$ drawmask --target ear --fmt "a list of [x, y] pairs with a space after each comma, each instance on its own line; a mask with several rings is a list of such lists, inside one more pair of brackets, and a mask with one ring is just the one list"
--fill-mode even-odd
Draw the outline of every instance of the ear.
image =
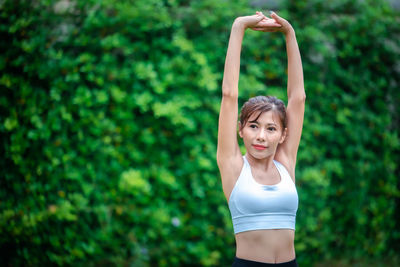
[[239, 120], [238, 125], [239, 132], [238, 130], [238, 132], [240, 137], [243, 138], [242, 130], [240, 130], [241, 128], [241, 124]]
[[279, 142], [279, 144], [282, 144], [286, 138], [287, 134], [287, 128], [284, 128], [283, 132], [282, 133], [281, 138]]

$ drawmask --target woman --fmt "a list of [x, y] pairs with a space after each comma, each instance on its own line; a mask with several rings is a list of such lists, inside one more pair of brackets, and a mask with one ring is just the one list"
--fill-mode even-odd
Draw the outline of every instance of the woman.
[[[236, 256], [232, 266], [297, 266], [294, 244], [295, 217], [298, 205], [298, 197], [295, 185], [295, 172], [296, 158], [302, 130], [305, 102], [305, 96], [301, 58], [295, 35], [295, 31], [288, 22], [272, 11], [270, 18], [257, 11], [256, 15], [239, 17], [233, 22], [226, 58], [222, 88], [222, 98], [219, 121], [218, 137], [217, 160], [222, 180], [223, 190], [229, 204], [235, 233], [236, 245]], [[238, 101], [238, 84], [240, 68], [240, 57], [242, 42], [245, 30], [249, 29], [266, 32], [281, 32], [285, 36], [288, 61], [288, 82], [287, 86], [288, 104], [286, 109], [282, 101], [272, 97], [259, 96], [246, 101], [241, 110], [239, 125], [239, 135], [243, 140], [247, 153], [243, 156], [240, 151], [237, 139]]]

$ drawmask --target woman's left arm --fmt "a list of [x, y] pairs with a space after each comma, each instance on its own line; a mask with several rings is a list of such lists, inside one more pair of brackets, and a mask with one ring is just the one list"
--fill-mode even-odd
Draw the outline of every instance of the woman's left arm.
[[303, 71], [300, 53], [293, 27], [284, 19], [280, 17], [275, 13], [271, 13], [271, 17], [277, 21], [281, 26], [280, 31], [284, 33], [286, 40], [286, 46], [288, 62], [288, 74], [287, 93], [288, 97], [287, 112], [287, 129], [285, 141], [279, 146], [276, 155], [277, 160], [282, 162], [288, 169], [294, 180], [294, 178], [296, 161], [298, 149], [302, 132], [304, 116], [306, 94], [304, 88]]

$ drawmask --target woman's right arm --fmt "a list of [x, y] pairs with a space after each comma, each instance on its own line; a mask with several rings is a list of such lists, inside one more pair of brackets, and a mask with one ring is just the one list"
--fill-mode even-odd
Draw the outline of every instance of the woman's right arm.
[[237, 131], [236, 133], [238, 114], [238, 85], [240, 69], [240, 58], [242, 42], [245, 30], [245, 25], [240, 22], [241, 18], [237, 18], [232, 26], [225, 62], [222, 89], [222, 98], [219, 117], [218, 137], [217, 156], [218, 165], [221, 171], [230, 163], [233, 158], [240, 156], [240, 152], [237, 140]]
[[266, 18], [261, 12], [256, 12], [256, 15], [240, 17], [235, 20], [232, 27], [226, 56], [222, 87], [222, 98], [219, 119], [218, 135], [217, 156], [217, 162], [221, 175], [223, 187], [226, 197], [228, 198], [240, 173], [243, 162], [237, 139], [238, 103], [238, 87], [240, 68], [240, 57], [242, 44], [244, 33], [247, 28], [251, 28], [263, 25], [273, 25], [273, 27], [281, 27], [276, 22]]
[[234, 22], [232, 26], [225, 62], [222, 89], [222, 98], [219, 117], [217, 155], [217, 163], [220, 171], [223, 189], [226, 199], [228, 200], [235, 183], [234, 177], [239, 177], [241, 166], [243, 165], [240, 151], [237, 139], [238, 102], [238, 85], [240, 69], [240, 58], [242, 42], [245, 30], [245, 25], [240, 22], [241, 18], [237, 18]]

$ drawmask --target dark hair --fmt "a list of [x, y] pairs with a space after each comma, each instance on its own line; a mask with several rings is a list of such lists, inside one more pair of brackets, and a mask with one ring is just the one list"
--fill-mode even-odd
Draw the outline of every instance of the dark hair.
[[240, 118], [240, 130], [242, 130], [248, 120], [255, 112], [260, 112], [255, 120], [257, 120], [262, 113], [272, 110], [278, 114], [280, 119], [281, 124], [285, 130], [287, 124], [286, 109], [285, 105], [283, 101], [273, 96], [257, 96], [251, 98], [246, 102], [242, 106], [239, 118]]

